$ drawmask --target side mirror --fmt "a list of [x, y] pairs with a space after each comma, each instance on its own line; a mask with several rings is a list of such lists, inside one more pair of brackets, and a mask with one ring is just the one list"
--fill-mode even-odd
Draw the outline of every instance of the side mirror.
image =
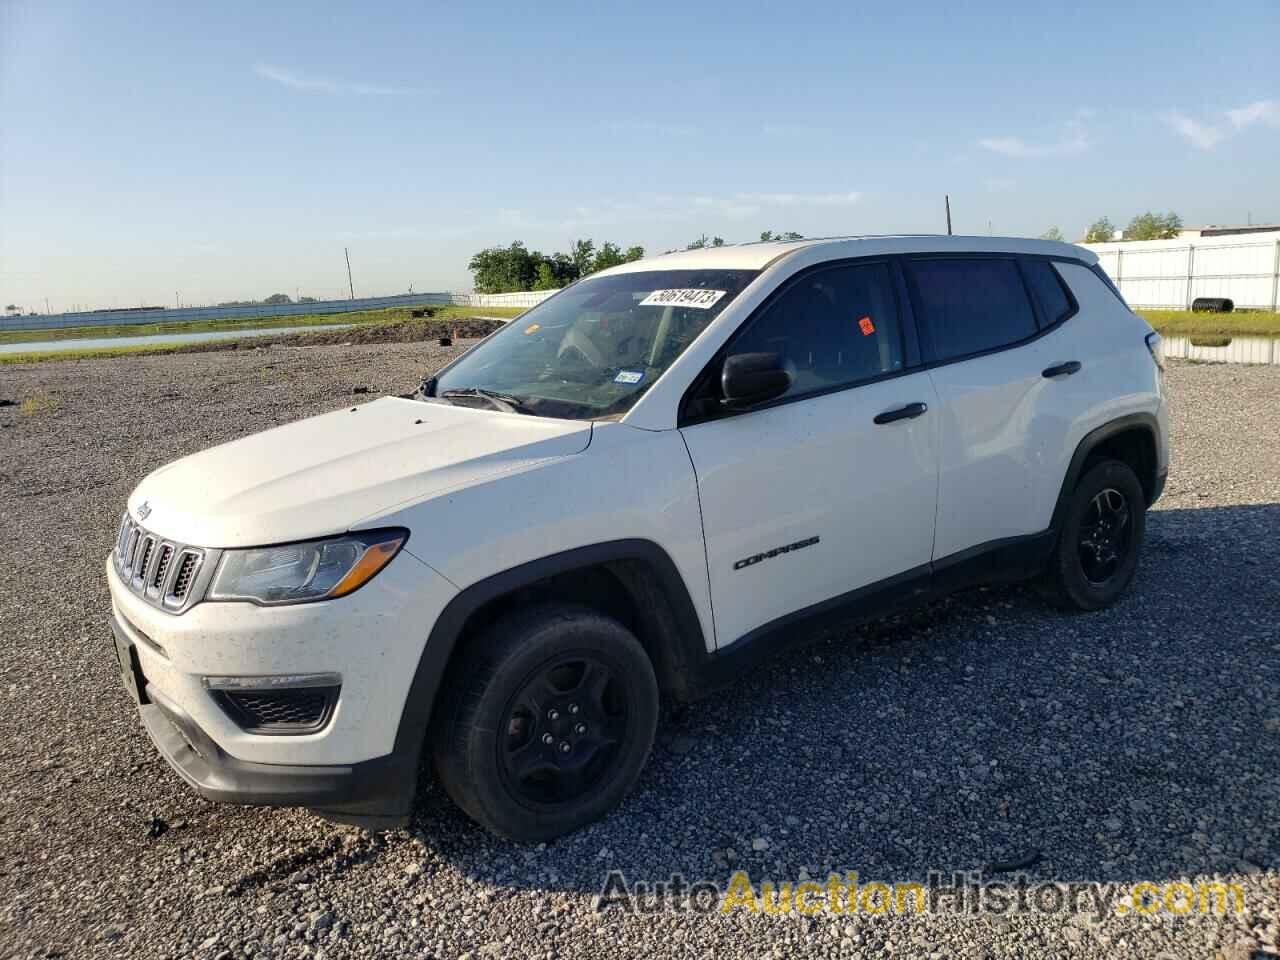
[[721, 383], [725, 406], [736, 409], [747, 408], [776, 398], [785, 393], [791, 384], [791, 376], [783, 367], [779, 356], [775, 353], [746, 353], [727, 356], [722, 367]]

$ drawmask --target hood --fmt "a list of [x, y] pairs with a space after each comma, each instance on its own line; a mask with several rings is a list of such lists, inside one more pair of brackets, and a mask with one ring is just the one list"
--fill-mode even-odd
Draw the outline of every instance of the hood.
[[[150, 474], [129, 497], [129, 513], [158, 535], [209, 548], [263, 545], [341, 533], [394, 506], [585, 450], [590, 440], [592, 424], [388, 397], [367, 404], [281, 426], [180, 459]], [[145, 520], [138, 513], [144, 501], [147, 507]]]

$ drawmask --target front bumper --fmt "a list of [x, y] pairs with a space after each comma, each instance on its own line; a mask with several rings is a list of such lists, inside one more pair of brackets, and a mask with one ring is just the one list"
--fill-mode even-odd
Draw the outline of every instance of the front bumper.
[[[224, 753], [239, 760], [276, 765], [343, 766], [384, 756], [395, 750], [403, 710], [430, 626], [457, 590], [425, 564], [403, 552], [363, 589], [337, 600], [280, 607], [262, 607], [240, 602], [199, 602], [181, 614], [168, 613], [145, 602], [122, 585], [110, 560], [105, 563], [114, 619], [133, 645], [147, 682], [195, 723]], [[335, 674], [342, 690], [329, 723], [317, 731], [286, 736], [263, 735], [242, 727], [211, 694], [206, 681], [227, 677], [269, 678], [300, 674]]]
[[[314, 766], [243, 761], [228, 754], [178, 705], [148, 681], [134, 657], [134, 678], [124, 686], [132, 693], [136, 688], [139, 711], [146, 731], [165, 760], [194, 789], [208, 800], [248, 805], [308, 807], [331, 818], [371, 828], [387, 829], [407, 825], [416, 789], [418, 756], [396, 753], [351, 764]], [[110, 625], [118, 648], [132, 648], [131, 638], [113, 615]]]
[[[146, 603], [121, 583], [110, 558], [104, 564], [112, 599], [111, 626], [120, 656], [124, 684], [139, 707], [145, 728], [166, 760], [200, 794], [212, 800], [244, 804], [307, 807], [333, 818], [373, 828], [392, 827], [406, 822], [416, 788], [422, 729], [402, 730], [410, 690], [431, 625], [457, 591], [455, 587], [429, 567], [403, 551], [373, 581], [351, 595], [330, 601], [272, 608], [239, 602], [200, 602], [177, 614]], [[243, 725], [210, 690], [210, 684], [224, 678], [276, 678], [298, 674], [335, 676], [341, 691], [327, 720], [314, 730], [286, 735], [263, 733]]]

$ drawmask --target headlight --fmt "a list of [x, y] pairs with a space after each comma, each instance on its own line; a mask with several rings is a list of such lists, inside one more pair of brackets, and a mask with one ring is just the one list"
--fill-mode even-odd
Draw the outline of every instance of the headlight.
[[249, 601], [266, 605], [299, 603], [340, 597], [355, 591], [388, 564], [408, 538], [408, 530], [393, 529], [349, 534], [329, 539], [258, 548], [228, 550], [224, 552], [207, 595], [209, 601]]

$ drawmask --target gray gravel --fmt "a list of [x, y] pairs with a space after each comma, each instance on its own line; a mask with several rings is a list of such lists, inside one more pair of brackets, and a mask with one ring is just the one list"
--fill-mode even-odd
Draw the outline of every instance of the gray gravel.
[[[1114, 610], [1087, 616], [1060, 616], [1022, 588], [975, 591], [803, 651], [663, 720], [660, 743], [634, 795], [609, 819], [555, 843], [533, 847], [498, 842], [470, 823], [429, 783], [411, 829], [374, 837], [297, 812], [210, 805], [187, 790], [157, 756], [119, 686], [105, 622], [109, 605], [101, 570], [126, 493], [153, 466], [214, 443], [358, 400], [352, 388], [400, 394], [453, 351], [421, 344], [391, 344], [0, 366], [0, 400], [35, 398], [29, 410], [0, 406], [0, 637], [5, 675], [0, 743], [0, 956], [327, 957], [826, 956], [1093, 957], [1146, 956], [1243, 958], [1277, 951], [1280, 879], [1280, 368], [1173, 365], [1175, 470], [1148, 527], [1148, 548], [1133, 590]], [[779, 880], [855, 869], [864, 882], [923, 879], [927, 870], [976, 870], [998, 861], [1031, 862], [1030, 878], [1133, 883], [1219, 875], [1244, 885], [1247, 907], [1241, 916], [771, 916], [597, 913], [592, 901], [612, 867], [635, 879], [706, 878], [724, 885], [731, 867]]]

